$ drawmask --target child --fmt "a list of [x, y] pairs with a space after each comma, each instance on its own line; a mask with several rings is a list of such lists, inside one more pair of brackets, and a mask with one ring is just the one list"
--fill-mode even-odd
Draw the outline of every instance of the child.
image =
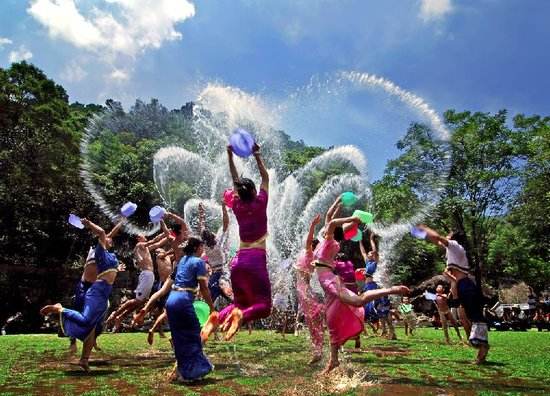
[[450, 344], [450, 340], [448, 332], [448, 321], [450, 321], [456, 332], [460, 340], [463, 341], [459, 329], [458, 324], [449, 309], [448, 302], [448, 295], [444, 294], [444, 290], [443, 285], [439, 284], [436, 288], [436, 297], [435, 302], [439, 315], [447, 344]]
[[402, 299], [402, 303], [398, 306], [398, 311], [402, 318], [404, 323], [405, 331], [405, 335], [414, 335], [413, 333], [415, 329], [416, 321], [416, 316], [413, 310], [412, 304], [410, 304], [409, 297], [403, 295]]

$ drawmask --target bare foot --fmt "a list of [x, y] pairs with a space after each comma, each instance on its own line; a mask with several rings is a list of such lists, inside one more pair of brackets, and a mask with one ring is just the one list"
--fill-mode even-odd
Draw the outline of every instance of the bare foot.
[[55, 313], [59, 314], [62, 310], [63, 308], [61, 304], [59, 303], [58, 303], [54, 305], [47, 305], [43, 307], [40, 311], [40, 314], [44, 316], [46, 316]]
[[329, 361], [329, 362], [325, 368], [321, 373], [321, 375], [324, 375], [329, 373], [334, 369], [340, 365], [339, 361], [335, 362], [333, 362]]
[[207, 321], [203, 327], [200, 333], [201, 339], [202, 342], [205, 343], [213, 332], [215, 331], [219, 324], [219, 316], [218, 312], [212, 312], [209, 316], [208, 320]]
[[118, 333], [120, 331], [121, 323], [122, 325], [122, 320], [118, 317], [117, 316], [114, 320], [114, 323], [112, 331], [114, 333]]
[[88, 364], [88, 359], [80, 359], [78, 363], [78, 365], [84, 370], [82, 371], [88, 372], [90, 371], [89, 362]]
[[150, 330], [149, 330], [147, 338], [147, 341], [149, 345], [153, 345], [154, 337], [154, 332]]
[[177, 366], [175, 366], [172, 371], [168, 374], [167, 379], [168, 382], [176, 382], [178, 379]]
[[313, 365], [322, 360], [322, 355], [314, 355], [308, 363], [308, 365]]
[[238, 308], [234, 308], [231, 313], [231, 324], [225, 336], [225, 341], [227, 341], [231, 339], [236, 333], [239, 329], [241, 325], [243, 315], [241, 310]]

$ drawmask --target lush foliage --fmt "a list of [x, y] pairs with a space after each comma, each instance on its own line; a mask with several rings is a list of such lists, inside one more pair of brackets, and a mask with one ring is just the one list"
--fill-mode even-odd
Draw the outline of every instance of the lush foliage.
[[[34, 313], [25, 321], [35, 327], [39, 322], [35, 308], [44, 301], [67, 296], [72, 286], [62, 278], [74, 278], [77, 273], [69, 271], [80, 261], [89, 241], [83, 233], [77, 233], [66, 224], [67, 214], [73, 211], [87, 214], [107, 227], [110, 222], [101, 215], [85, 190], [80, 175], [80, 142], [88, 122], [101, 111], [108, 110], [117, 117], [101, 119], [103, 131], [100, 137], [92, 139], [90, 146], [94, 180], [101, 188], [108, 202], [117, 205], [129, 199], [141, 203], [136, 218], [147, 221], [146, 209], [159, 202], [152, 175], [153, 154], [161, 147], [172, 144], [195, 150], [192, 134], [192, 103], [170, 111], [153, 98], [148, 104], [138, 100], [127, 112], [116, 101], [108, 100], [105, 105], [70, 103], [66, 91], [34, 66], [21, 62], [0, 70], [0, 226], [0, 323], [9, 315], [20, 310]], [[442, 232], [455, 228], [464, 230], [470, 239], [468, 249], [473, 264], [493, 286], [506, 279], [524, 280], [539, 289], [550, 284], [550, 118], [517, 116], [510, 122], [505, 111], [493, 114], [447, 111], [445, 120], [452, 133], [451, 143], [438, 142], [429, 127], [413, 123], [397, 145], [401, 155], [388, 162], [384, 177], [373, 185], [373, 209], [378, 219], [389, 223], [407, 217], [421, 208], [433, 189], [440, 187], [444, 192], [438, 205], [427, 214], [426, 222]], [[442, 253], [434, 247], [405, 237], [396, 247], [392, 261], [394, 280], [415, 284], [442, 269]], [[293, 172], [326, 149], [292, 141], [287, 134], [279, 132], [285, 148], [283, 173]], [[331, 173], [340, 173], [344, 164], [335, 163], [332, 168], [311, 172], [306, 195], [311, 194]], [[184, 182], [175, 186], [185, 200], [194, 193]]]

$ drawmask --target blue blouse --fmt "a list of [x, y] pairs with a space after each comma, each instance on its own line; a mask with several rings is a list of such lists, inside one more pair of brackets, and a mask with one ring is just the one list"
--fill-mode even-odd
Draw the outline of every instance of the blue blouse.
[[177, 266], [171, 276], [171, 278], [174, 282], [174, 286], [182, 288], [197, 288], [198, 284], [198, 279], [207, 279], [207, 272], [205, 262], [201, 259], [195, 256], [183, 256], [180, 260]]
[[97, 268], [98, 276], [102, 275], [103, 273], [117, 271], [118, 260], [115, 254], [108, 251], [104, 249], [102, 245], [99, 242], [96, 246], [94, 255]]

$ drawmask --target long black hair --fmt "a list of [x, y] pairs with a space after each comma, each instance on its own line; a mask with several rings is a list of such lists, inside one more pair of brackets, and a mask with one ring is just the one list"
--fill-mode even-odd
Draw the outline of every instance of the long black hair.
[[209, 248], [213, 248], [215, 247], [217, 243], [215, 235], [209, 230], [208, 229], [204, 229], [201, 233], [201, 237], [204, 242]]
[[333, 238], [338, 242], [344, 240], [344, 231], [342, 226], [336, 226], [333, 232]]
[[467, 248], [467, 241], [466, 236], [464, 232], [459, 230], [453, 230], [450, 237], [451, 240], [454, 240], [465, 249]]
[[182, 246], [182, 250], [185, 256], [189, 256], [194, 255], [197, 250], [200, 246], [204, 244], [204, 243], [200, 238], [196, 237], [189, 237], [185, 243], [179, 246]]
[[248, 202], [252, 201], [255, 197], [256, 193], [256, 188], [255, 184], [251, 179], [245, 178], [241, 178], [234, 183], [238, 194], [240, 199], [244, 202]]

